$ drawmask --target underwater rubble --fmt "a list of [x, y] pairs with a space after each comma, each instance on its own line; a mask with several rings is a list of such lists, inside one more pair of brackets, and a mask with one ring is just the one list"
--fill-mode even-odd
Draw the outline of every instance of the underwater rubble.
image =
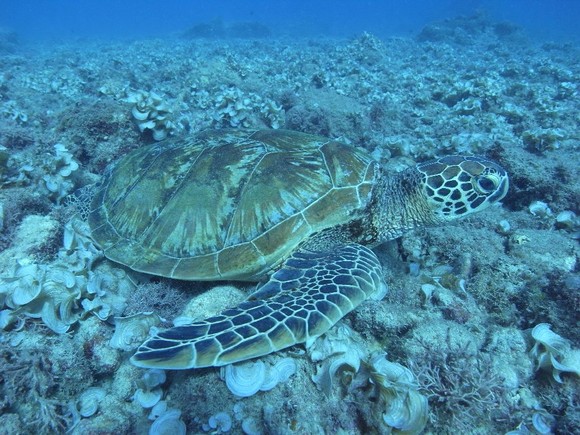
[[[431, 24], [414, 37], [380, 39], [366, 32], [351, 39], [263, 39], [270, 31], [252, 23], [224, 28], [220, 22], [192, 28], [180, 39], [61, 43], [53, 46], [21, 44], [11, 32], [0, 32], [0, 415], [0, 427], [8, 433], [403, 433], [580, 433], [580, 371], [579, 176], [580, 51], [572, 44], [533, 41], [511, 24], [490, 22], [478, 16]], [[398, 171], [417, 162], [449, 153], [485, 155], [502, 163], [511, 176], [510, 191], [501, 205], [460, 223], [417, 231], [377, 248], [390, 292], [382, 301], [367, 301], [307, 349], [297, 346], [257, 360], [218, 369], [151, 371], [132, 366], [128, 359], [152, 329], [186, 323], [236, 304], [254, 289], [251, 284], [218, 286], [147, 277], [106, 260], [90, 238], [82, 200], [110, 162], [142, 145], [208, 128], [288, 128], [333, 137], [367, 150], [389, 171]]]

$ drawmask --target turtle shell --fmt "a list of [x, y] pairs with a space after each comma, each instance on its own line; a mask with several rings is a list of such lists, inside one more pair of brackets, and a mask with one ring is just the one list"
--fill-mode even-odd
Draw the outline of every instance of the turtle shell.
[[280, 130], [249, 131], [245, 130], [218, 130], [203, 132], [182, 141], [166, 141], [140, 148], [125, 156], [107, 170], [91, 204], [89, 223], [93, 237], [108, 258], [141, 272], [185, 280], [257, 280], [286, 258], [303, 241], [320, 230], [348, 222], [361, 214], [369, 202], [377, 166], [366, 152], [329, 139], [297, 132]]

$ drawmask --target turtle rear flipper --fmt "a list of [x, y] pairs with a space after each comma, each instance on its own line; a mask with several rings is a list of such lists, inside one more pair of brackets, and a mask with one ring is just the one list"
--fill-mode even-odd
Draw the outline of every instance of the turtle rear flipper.
[[146, 341], [137, 351], [131, 360], [134, 365], [147, 368], [183, 369], [225, 365], [265, 355], [302, 342], [308, 346], [319, 336], [323, 334], [339, 320], [365, 300], [383, 292], [385, 286], [379, 261], [372, 251], [361, 245], [351, 244], [340, 246], [332, 252], [299, 251], [290, 256], [276, 273], [244, 303], [237, 307], [223, 311], [220, 315], [185, 326], [180, 326], [158, 333]]

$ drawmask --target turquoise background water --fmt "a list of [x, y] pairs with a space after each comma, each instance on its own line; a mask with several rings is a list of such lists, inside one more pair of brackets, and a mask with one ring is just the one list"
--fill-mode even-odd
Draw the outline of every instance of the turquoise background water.
[[0, 0], [0, 25], [15, 30], [22, 39], [54, 39], [86, 37], [113, 38], [124, 37], [161, 36], [180, 32], [195, 24], [221, 19], [226, 23], [245, 21], [259, 22], [271, 28], [275, 34], [287, 34], [293, 36], [327, 35], [332, 36], [349, 36], [365, 31], [381, 36], [406, 35], [419, 31], [427, 22], [484, 10], [492, 19], [511, 21], [524, 27], [530, 36], [541, 38], [576, 40], [580, 39], [580, 1], [572, 0], [443, 0], [439, 1], [419, 0], [365, 0], [255, 0], [251, 1], [229, 0], [204, 1], [160, 0], [121, 1], [117, 0]]

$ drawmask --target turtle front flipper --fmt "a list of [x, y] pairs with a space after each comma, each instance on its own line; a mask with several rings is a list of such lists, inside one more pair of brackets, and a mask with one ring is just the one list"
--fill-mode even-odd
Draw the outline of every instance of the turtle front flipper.
[[332, 252], [298, 251], [286, 260], [281, 269], [274, 273], [269, 281], [238, 307], [223, 311], [220, 315], [185, 326], [179, 326], [156, 334], [141, 345], [131, 360], [134, 365], [147, 368], [184, 369], [225, 365], [265, 355], [305, 341], [307, 347], [319, 336], [323, 334], [339, 320], [365, 300], [371, 297], [384, 294], [386, 287], [382, 278], [381, 265], [373, 252], [364, 246], [351, 244], [340, 246]]

